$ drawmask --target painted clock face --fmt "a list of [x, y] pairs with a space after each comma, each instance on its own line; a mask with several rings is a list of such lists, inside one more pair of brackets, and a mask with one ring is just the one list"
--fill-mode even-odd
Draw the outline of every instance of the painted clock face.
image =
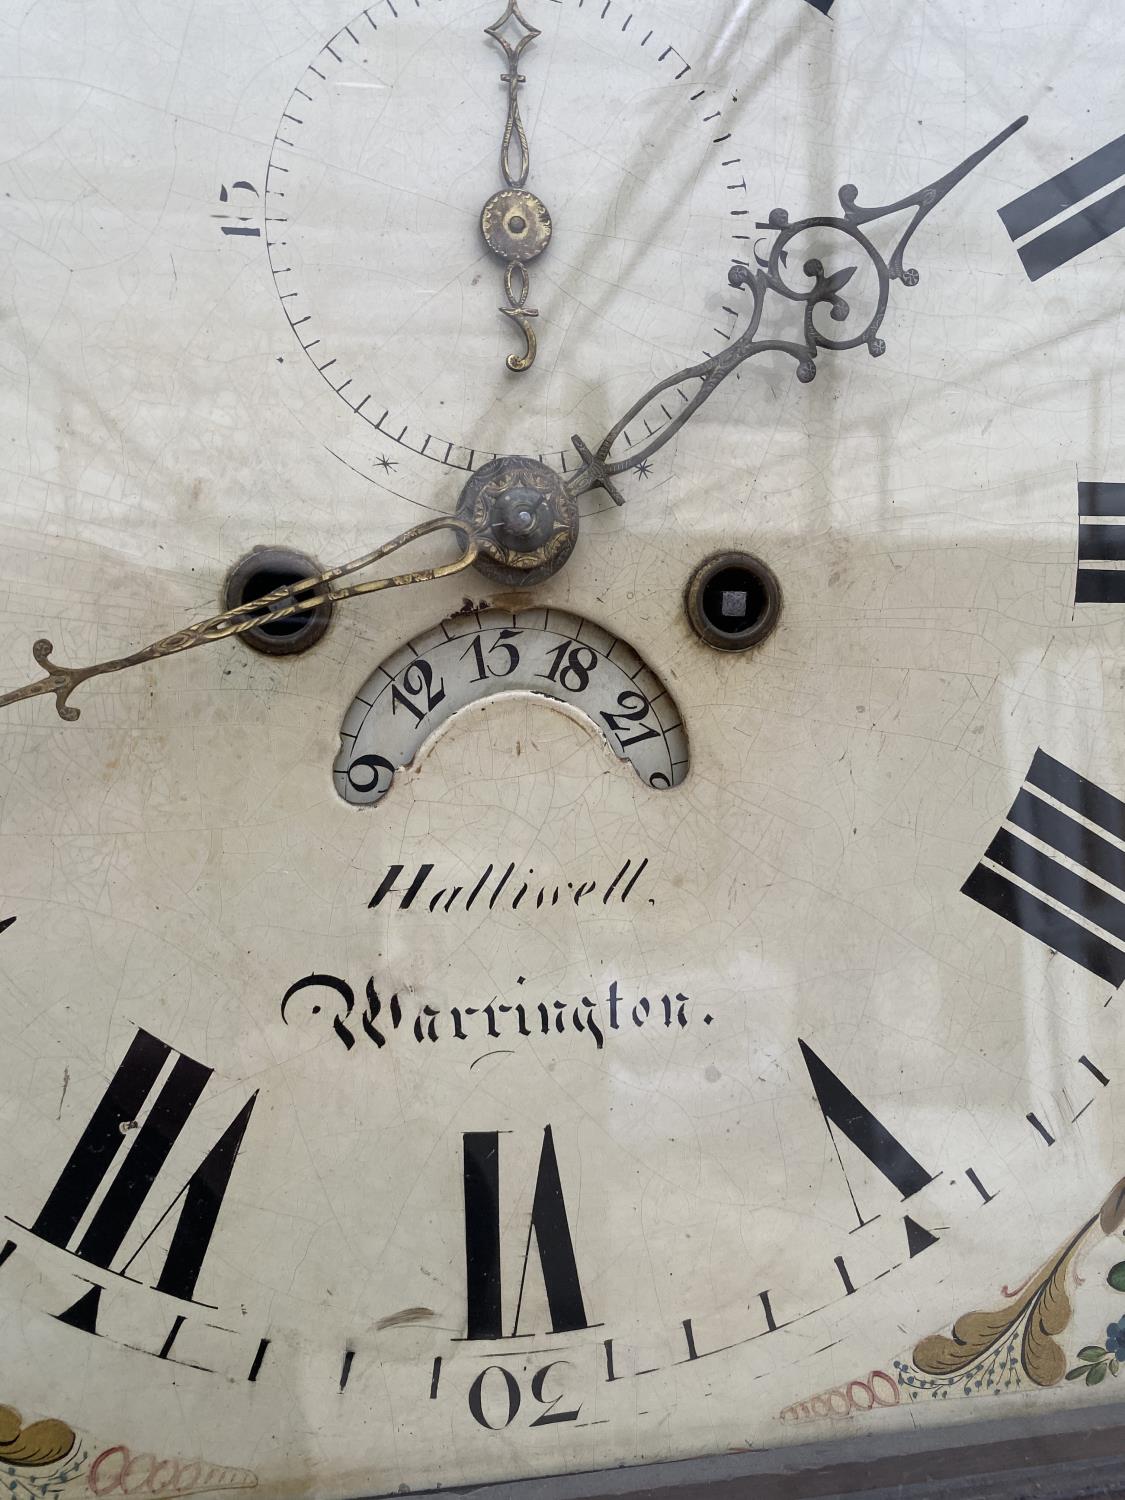
[[[2, 184], [3, 320], [0, 701], [0, 1484], [20, 1496], [382, 1493], [786, 1445], [1096, 1403], [1112, 1396], [1125, 1346], [1119, 989], [1125, 978], [1125, 429], [1116, 393], [1125, 165], [1110, 13], [1063, 4], [821, 0], [520, 0], [286, 4], [46, 2], [8, 22]], [[400, 568], [448, 570], [485, 535], [468, 515], [359, 573], [322, 574], [491, 490], [514, 558], [549, 475], [573, 516], [543, 578], [474, 570], [344, 600], [340, 590]], [[335, 592], [330, 623], [308, 650], [263, 654], [240, 627], [305, 577], [261, 629], [300, 647], [301, 605]], [[755, 629], [761, 578], [779, 580], [776, 628]], [[282, 577], [256, 548], [291, 549], [309, 561]], [[227, 576], [244, 557], [257, 588], [234, 599]]]

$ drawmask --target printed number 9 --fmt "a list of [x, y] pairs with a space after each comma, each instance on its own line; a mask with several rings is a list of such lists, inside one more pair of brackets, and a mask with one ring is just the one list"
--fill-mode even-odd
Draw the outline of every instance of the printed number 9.
[[[384, 758], [376, 755], [367, 755], [356, 758], [348, 767], [347, 775], [349, 783], [353, 790], [362, 795], [370, 795], [388, 790], [395, 773], [395, 767]], [[381, 772], [387, 772], [387, 787], [380, 788]], [[357, 780], [357, 771], [363, 779]]]

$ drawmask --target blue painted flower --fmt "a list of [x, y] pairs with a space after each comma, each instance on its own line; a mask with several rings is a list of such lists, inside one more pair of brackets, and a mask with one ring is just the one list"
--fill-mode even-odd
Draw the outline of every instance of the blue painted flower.
[[1106, 1335], [1106, 1349], [1109, 1354], [1120, 1359], [1125, 1357], [1125, 1316], [1116, 1322], [1108, 1325]]

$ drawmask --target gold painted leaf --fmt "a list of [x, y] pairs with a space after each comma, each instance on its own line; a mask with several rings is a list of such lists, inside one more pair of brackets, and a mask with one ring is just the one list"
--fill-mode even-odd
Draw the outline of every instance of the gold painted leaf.
[[921, 1340], [913, 1351], [913, 1363], [922, 1372], [933, 1375], [945, 1375], [965, 1369], [981, 1356], [1015, 1325], [1034, 1298], [1048, 1273], [1044, 1273], [1025, 1289], [1024, 1293], [1005, 1308], [991, 1311], [974, 1311], [964, 1315], [954, 1324], [951, 1336], [935, 1334]]
[[1063, 1267], [1047, 1283], [1032, 1320], [1040, 1326], [1045, 1334], [1052, 1336], [1062, 1333], [1069, 1324], [1072, 1314], [1072, 1305], [1063, 1281]]
[[1042, 1290], [1030, 1313], [1024, 1331], [1021, 1359], [1025, 1372], [1034, 1383], [1042, 1387], [1055, 1385], [1065, 1377], [1067, 1363], [1065, 1354], [1055, 1337], [1065, 1331], [1072, 1318], [1072, 1304], [1066, 1288], [1067, 1273], [1085, 1234], [1073, 1239], [1041, 1286]]
[[0, 1405], [0, 1444], [9, 1442], [18, 1435], [22, 1424], [21, 1414], [16, 1410], [8, 1406]]
[[1047, 1387], [1057, 1384], [1066, 1375], [1067, 1363], [1065, 1352], [1052, 1336], [1038, 1310], [1031, 1314], [1025, 1329], [1022, 1350], [1022, 1364], [1029, 1378], [1039, 1387]]
[[14, 1438], [0, 1443], [0, 1461], [19, 1467], [43, 1467], [54, 1463], [66, 1456], [74, 1446], [76, 1439], [74, 1431], [59, 1419], [49, 1418], [31, 1423], [17, 1432]]
[[913, 1362], [924, 1374], [943, 1375], [964, 1371], [1011, 1331], [1027, 1312], [1029, 1318], [1023, 1333], [1021, 1360], [1029, 1377], [1038, 1385], [1054, 1385], [1066, 1375], [1066, 1357], [1053, 1338], [1068, 1326], [1072, 1310], [1065, 1286], [1067, 1269], [1096, 1220], [1090, 1219], [1059, 1253], [1028, 1282], [1022, 1293], [1005, 1308], [989, 1311], [974, 1311], [962, 1316], [954, 1325], [950, 1336], [934, 1334], [922, 1340], [913, 1351]]
[[1099, 1215], [1099, 1223], [1103, 1233], [1107, 1236], [1114, 1234], [1125, 1222], [1125, 1177], [1114, 1186], [1102, 1206]]

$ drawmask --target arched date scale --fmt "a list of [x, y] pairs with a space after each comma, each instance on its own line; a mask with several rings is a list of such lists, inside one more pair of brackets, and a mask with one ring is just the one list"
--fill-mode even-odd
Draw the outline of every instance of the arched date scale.
[[578, 708], [602, 734], [616, 755], [630, 763], [640, 778], [655, 790], [668, 790], [684, 781], [689, 765], [688, 739], [675, 700], [662, 681], [627, 643], [586, 619], [546, 606], [517, 612], [489, 609], [458, 615], [404, 645], [376, 669], [352, 703], [341, 728], [341, 748], [332, 773], [338, 793], [348, 804], [373, 805], [387, 795], [397, 770], [411, 763], [425, 742], [450, 716], [468, 705], [512, 691], [531, 692]]

